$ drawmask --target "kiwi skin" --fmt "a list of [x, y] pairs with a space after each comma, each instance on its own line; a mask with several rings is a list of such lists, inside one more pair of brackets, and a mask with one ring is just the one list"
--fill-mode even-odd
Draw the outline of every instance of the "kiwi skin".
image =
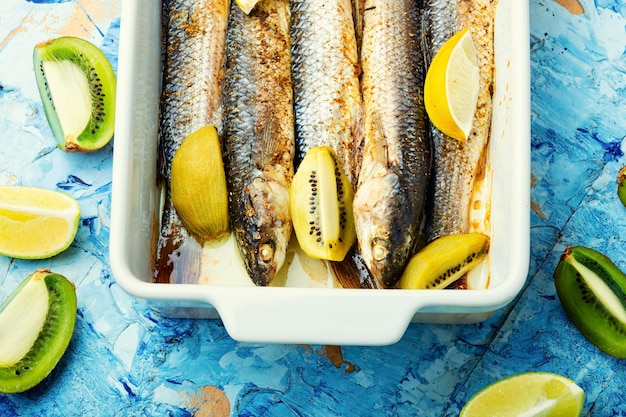
[[[59, 148], [67, 152], [87, 152], [99, 149], [106, 145], [113, 137], [115, 120], [116, 80], [114, 71], [108, 59], [100, 49], [87, 40], [70, 36], [64, 36], [41, 43], [35, 46], [33, 53], [33, 62], [36, 80], [46, 117]], [[85, 76], [88, 82], [91, 105], [89, 121], [80, 134], [74, 135], [64, 131], [53, 99], [44, 68], [44, 63], [59, 63], [67, 60], [78, 67]], [[69, 96], [79, 94], [64, 85], [63, 92]], [[75, 105], [79, 102], [74, 100]]]
[[66, 278], [47, 269], [39, 269], [27, 277], [5, 301], [0, 307], [0, 315], [7, 306], [16, 299], [21, 289], [32, 279], [39, 279], [44, 281], [48, 292], [48, 313], [43, 327], [27, 354], [15, 363], [7, 366], [0, 367], [0, 393], [6, 394], [23, 392], [34, 387], [42, 381], [50, 374], [65, 352], [70, 342], [76, 322], [77, 304], [76, 294], [74, 285]]
[[[626, 323], [624, 319], [626, 315], [626, 275], [605, 255], [593, 249], [581, 246], [572, 246], [565, 249], [553, 274], [558, 297], [567, 315], [584, 336], [605, 353], [618, 358], [626, 358]], [[595, 288], [601, 287], [611, 292], [600, 294], [593, 291], [590, 279], [595, 281]], [[613, 300], [613, 311], [607, 307], [609, 298]]]

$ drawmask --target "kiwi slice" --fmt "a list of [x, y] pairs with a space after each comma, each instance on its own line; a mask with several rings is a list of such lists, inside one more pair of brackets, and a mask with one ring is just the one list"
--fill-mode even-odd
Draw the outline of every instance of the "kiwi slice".
[[101, 50], [90, 42], [80, 38], [67, 36], [58, 38], [36, 45], [33, 52], [34, 69], [38, 88], [48, 122], [60, 149], [69, 152], [84, 152], [100, 149], [110, 141], [114, 132], [116, 80], [112, 66]]
[[296, 236], [302, 250], [309, 256], [313, 258], [335, 261], [342, 261], [355, 241], [356, 237], [352, 208], [353, 192], [349, 181], [338, 165], [335, 153], [330, 147], [324, 146], [310, 148], [301, 162], [293, 178], [290, 190], [290, 206], [293, 225]]
[[40, 383], [54, 368], [66, 350], [72, 337], [76, 318], [77, 304], [75, 288], [66, 278], [47, 269], [39, 269], [27, 277], [0, 306], [0, 393], [16, 393], [25, 391]]
[[558, 296], [568, 316], [581, 333], [602, 351], [618, 358], [626, 358], [626, 275], [605, 255], [595, 250], [581, 246], [572, 246], [565, 249], [554, 272], [554, 280]]
[[442, 289], [447, 287], [479, 264], [485, 258], [489, 248], [490, 240], [488, 236], [480, 233], [463, 233], [443, 236], [431, 242], [415, 254], [411, 258], [401, 277], [399, 284], [402, 289]]
[[213, 126], [205, 126], [189, 134], [183, 141], [173, 157], [171, 168], [171, 179], [170, 183], [172, 202], [185, 227], [189, 230], [201, 241], [215, 239], [227, 234], [229, 229], [228, 194], [220, 144], [217, 129]]
[[623, 205], [626, 206], [626, 166], [625, 166], [619, 171], [618, 175], [617, 180], [618, 185], [617, 192], [619, 198]]

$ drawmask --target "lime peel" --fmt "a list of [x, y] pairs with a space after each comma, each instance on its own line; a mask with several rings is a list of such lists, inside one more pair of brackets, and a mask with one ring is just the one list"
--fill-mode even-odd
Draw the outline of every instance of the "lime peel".
[[505, 416], [544, 416], [548, 417], [567, 416], [575, 417], [581, 415], [584, 403], [584, 391], [572, 380], [556, 373], [546, 372], [526, 372], [501, 379], [487, 386], [471, 397], [461, 411], [460, 417]]

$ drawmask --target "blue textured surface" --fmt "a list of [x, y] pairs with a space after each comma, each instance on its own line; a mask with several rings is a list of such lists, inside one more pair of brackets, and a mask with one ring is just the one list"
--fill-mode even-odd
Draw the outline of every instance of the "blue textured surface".
[[38, 267], [47, 267], [70, 278], [76, 284], [79, 303], [77, 327], [67, 354], [43, 384], [24, 394], [0, 396], [0, 416], [190, 416], [260, 416], [343, 416], [455, 416], [470, 396], [491, 381], [514, 373], [539, 370], [556, 372], [572, 378], [586, 390], [585, 416], [626, 416], [624, 362], [605, 355], [583, 338], [563, 312], [551, 278], [559, 257], [566, 245], [587, 245], [605, 253], [626, 271], [626, 210], [616, 198], [616, 172], [625, 164], [626, 106], [626, 7], [618, 0], [581, 0], [585, 14], [573, 15], [553, 0], [531, 0], [532, 166], [531, 259], [528, 284], [517, 300], [482, 323], [470, 325], [412, 324], [398, 344], [384, 347], [351, 347], [245, 344], [232, 341], [219, 321], [167, 319], [125, 294], [113, 280], [108, 263], [109, 215], [113, 142], [93, 154], [70, 155], [58, 150], [45, 119], [34, 81], [31, 53], [34, 44], [61, 35], [82, 36], [101, 46], [116, 68], [121, 0], [3, 0], [0, 6], [0, 184], [21, 184], [66, 191], [78, 199], [82, 207], [81, 225], [74, 244], [61, 255], [46, 261], [23, 261], [0, 257], [0, 298], [6, 297], [21, 280]]

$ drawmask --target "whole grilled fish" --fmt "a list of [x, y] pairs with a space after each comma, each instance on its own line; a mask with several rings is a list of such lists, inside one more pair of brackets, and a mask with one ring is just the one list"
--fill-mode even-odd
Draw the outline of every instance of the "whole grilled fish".
[[354, 156], [360, 127], [362, 104], [359, 82], [359, 62], [354, 23], [352, 13], [352, 4], [350, 0], [291, 0], [292, 21], [291, 32], [293, 40], [292, 49], [292, 66], [294, 93], [296, 146], [297, 150], [296, 160], [298, 164], [311, 147], [325, 145], [334, 149], [341, 167], [353, 186], [355, 166]]
[[426, 240], [431, 241], [441, 236], [470, 231], [470, 215], [472, 194], [476, 180], [484, 174], [486, 153], [490, 134], [494, 64], [493, 36], [494, 16], [498, 0], [428, 0], [425, 10], [425, 25], [431, 58], [453, 34], [464, 27], [468, 27], [478, 53], [480, 80], [478, 101], [472, 130], [466, 142], [461, 142], [448, 137], [433, 127], [431, 132], [434, 144], [432, 206], [428, 211], [429, 215], [426, 224]]
[[162, 23], [163, 86], [160, 109], [158, 177], [164, 192], [164, 206], [157, 246], [154, 273], [154, 280], [158, 282], [197, 282], [200, 273], [202, 245], [186, 231], [171, 202], [169, 187], [171, 163], [177, 149], [185, 137], [202, 126], [215, 125], [219, 131], [221, 123], [220, 101], [229, 0], [165, 0], [162, 6]]
[[223, 98], [224, 113], [223, 128], [224, 157], [229, 193], [230, 222], [248, 272], [254, 283], [258, 285], [268, 285], [283, 264], [292, 230], [292, 225], [289, 210], [289, 189], [293, 175], [294, 137], [294, 125], [289, 32], [290, 16], [288, 0], [261, 0], [247, 16], [235, 4], [231, 8], [228, 30]]
[[358, 243], [362, 257], [375, 279], [385, 288], [394, 287], [416, 243], [430, 174], [431, 162], [431, 148], [423, 99], [424, 65], [419, 32], [421, 19], [420, 3], [414, 0], [370, 0], [365, 2], [362, 53], [362, 86], [364, 105], [364, 147], [353, 206]]

